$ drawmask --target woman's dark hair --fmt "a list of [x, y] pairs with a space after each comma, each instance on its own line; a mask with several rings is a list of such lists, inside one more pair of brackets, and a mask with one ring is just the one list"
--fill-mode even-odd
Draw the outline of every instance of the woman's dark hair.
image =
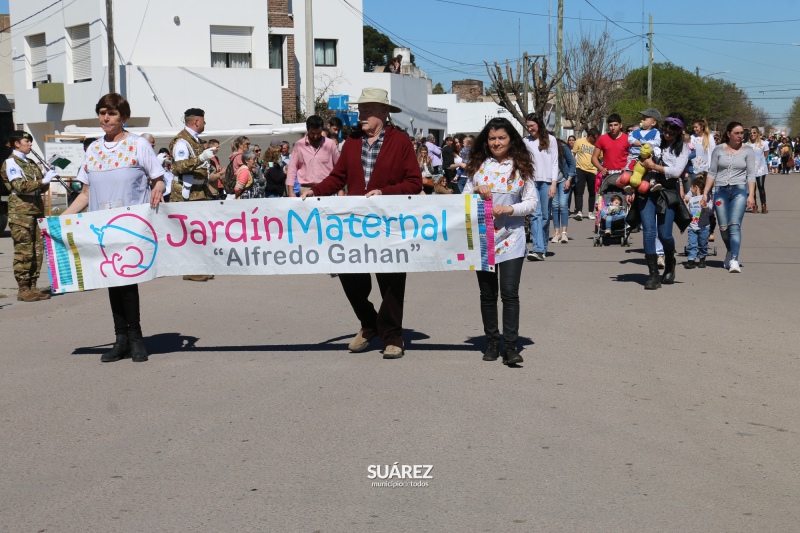
[[672, 153], [677, 156], [682, 152], [684, 146], [683, 135], [683, 129], [672, 123], [666, 119], [673, 118], [679, 120], [682, 124], [687, 124], [682, 114], [677, 112], [675, 112], [668, 115], [667, 116], [663, 124], [664, 127], [672, 129], [678, 128], [680, 131], [676, 133], [671, 144], [668, 143], [666, 139], [662, 136], [661, 148], [663, 153], [664, 149], [669, 148]]
[[523, 179], [533, 179], [533, 163], [529, 152], [520, 134], [506, 118], [497, 117], [490, 120], [475, 140], [465, 172], [469, 177], [476, 173], [487, 158], [492, 157], [488, 144], [489, 133], [493, 130], [504, 130], [508, 135], [510, 139], [508, 155], [513, 160], [514, 170], [518, 170]]
[[124, 121], [130, 118], [131, 114], [130, 106], [126, 99], [117, 93], [110, 93], [101, 97], [97, 103], [95, 110], [97, 115], [99, 116], [101, 109], [114, 110], [118, 111]]
[[536, 122], [538, 129], [537, 133], [539, 142], [539, 151], [545, 151], [549, 149], [549, 134], [545, 125], [543, 118], [539, 115], [535, 113], [529, 113], [525, 119], [527, 123], [527, 121]]
[[744, 128], [741, 122], [733, 121], [727, 125], [725, 130], [721, 138], [721, 143], [728, 143], [730, 134], [735, 127], [740, 127]]

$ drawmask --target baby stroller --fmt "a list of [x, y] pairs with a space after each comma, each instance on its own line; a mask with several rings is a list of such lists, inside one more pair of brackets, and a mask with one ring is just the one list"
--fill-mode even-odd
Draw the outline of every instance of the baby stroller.
[[[625, 200], [626, 194], [623, 189], [617, 186], [616, 182], [621, 173], [609, 173], [599, 186], [596, 198], [595, 214], [596, 218], [594, 246], [608, 246], [617, 242], [622, 246], [631, 246], [630, 229], [625, 219], [630, 209]], [[606, 216], [614, 196], [619, 196], [622, 200], [618, 217], [613, 220], [610, 228], [606, 227], [607, 223]], [[605, 232], [609, 229], [610, 233]]]

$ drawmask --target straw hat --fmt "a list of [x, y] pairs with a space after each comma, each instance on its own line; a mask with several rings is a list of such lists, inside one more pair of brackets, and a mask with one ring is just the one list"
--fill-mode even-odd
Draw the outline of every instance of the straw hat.
[[388, 106], [390, 112], [395, 113], [402, 113], [402, 109], [389, 103], [388, 94], [386, 90], [378, 88], [364, 88], [358, 100], [354, 102], [352, 101], [348, 103], [354, 105], [368, 103], [376, 103]]

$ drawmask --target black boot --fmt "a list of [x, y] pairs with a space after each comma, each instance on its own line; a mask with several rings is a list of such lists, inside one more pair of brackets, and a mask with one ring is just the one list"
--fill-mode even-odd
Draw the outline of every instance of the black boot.
[[483, 361], [495, 361], [499, 358], [498, 343], [495, 341], [489, 341], [486, 351], [483, 356]]
[[141, 331], [128, 331], [128, 338], [130, 342], [130, 348], [133, 362], [144, 362], [148, 361], [148, 355], [143, 339]]
[[101, 355], [101, 362], [114, 362], [125, 358], [130, 357], [130, 346], [128, 338], [126, 335], [116, 335], [116, 340], [110, 351]]
[[703, 257], [699, 259], [698, 268], [706, 268], [706, 261], [705, 263], [706, 258], [704, 257]]
[[645, 283], [644, 288], [647, 290], [654, 290], [660, 288], [661, 284], [658, 269], [658, 254], [646, 254], [645, 257], [647, 262], [649, 273], [649, 277]]
[[503, 361], [507, 366], [517, 365], [523, 362], [523, 358], [519, 354], [515, 346], [508, 346], [505, 350]]
[[661, 284], [673, 284], [675, 279], [675, 271], [676, 263], [675, 254], [674, 250], [670, 252], [665, 252], [665, 267], [664, 272], [661, 279]]

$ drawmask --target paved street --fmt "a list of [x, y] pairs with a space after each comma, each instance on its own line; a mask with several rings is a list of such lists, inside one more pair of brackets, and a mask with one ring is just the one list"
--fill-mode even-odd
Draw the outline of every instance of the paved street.
[[[519, 369], [481, 361], [482, 331], [475, 275], [467, 272], [411, 274], [406, 295], [406, 357], [385, 362], [375, 344], [370, 352], [350, 355], [345, 347], [359, 327], [337, 280], [327, 276], [221, 277], [202, 285], [168, 277], [141, 285], [143, 328], [152, 356], [147, 364], [98, 362], [113, 336], [106, 290], [71, 294], [36, 303], [18, 303], [11, 268], [12, 244], [7, 230], [0, 242], [0, 330], [0, 451], [0, 530], [17, 532], [290, 531], [710, 531], [792, 532], [800, 521], [800, 393], [798, 310], [800, 259], [800, 176], [767, 176], [770, 214], [745, 214], [741, 275], [723, 271], [724, 244], [705, 270], [677, 270], [677, 283], [657, 291], [641, 290], [647, 272], [637, 233], [632, 248], [591, 246], [592, 221], [570, 222], [570, 244], [552, 244], [546, 263], [526, 263], [521, 288], [524, 363]], [[433, 465], [432, 479], [409, 480], [429, 486], [373, 487], [369, 466]]]

